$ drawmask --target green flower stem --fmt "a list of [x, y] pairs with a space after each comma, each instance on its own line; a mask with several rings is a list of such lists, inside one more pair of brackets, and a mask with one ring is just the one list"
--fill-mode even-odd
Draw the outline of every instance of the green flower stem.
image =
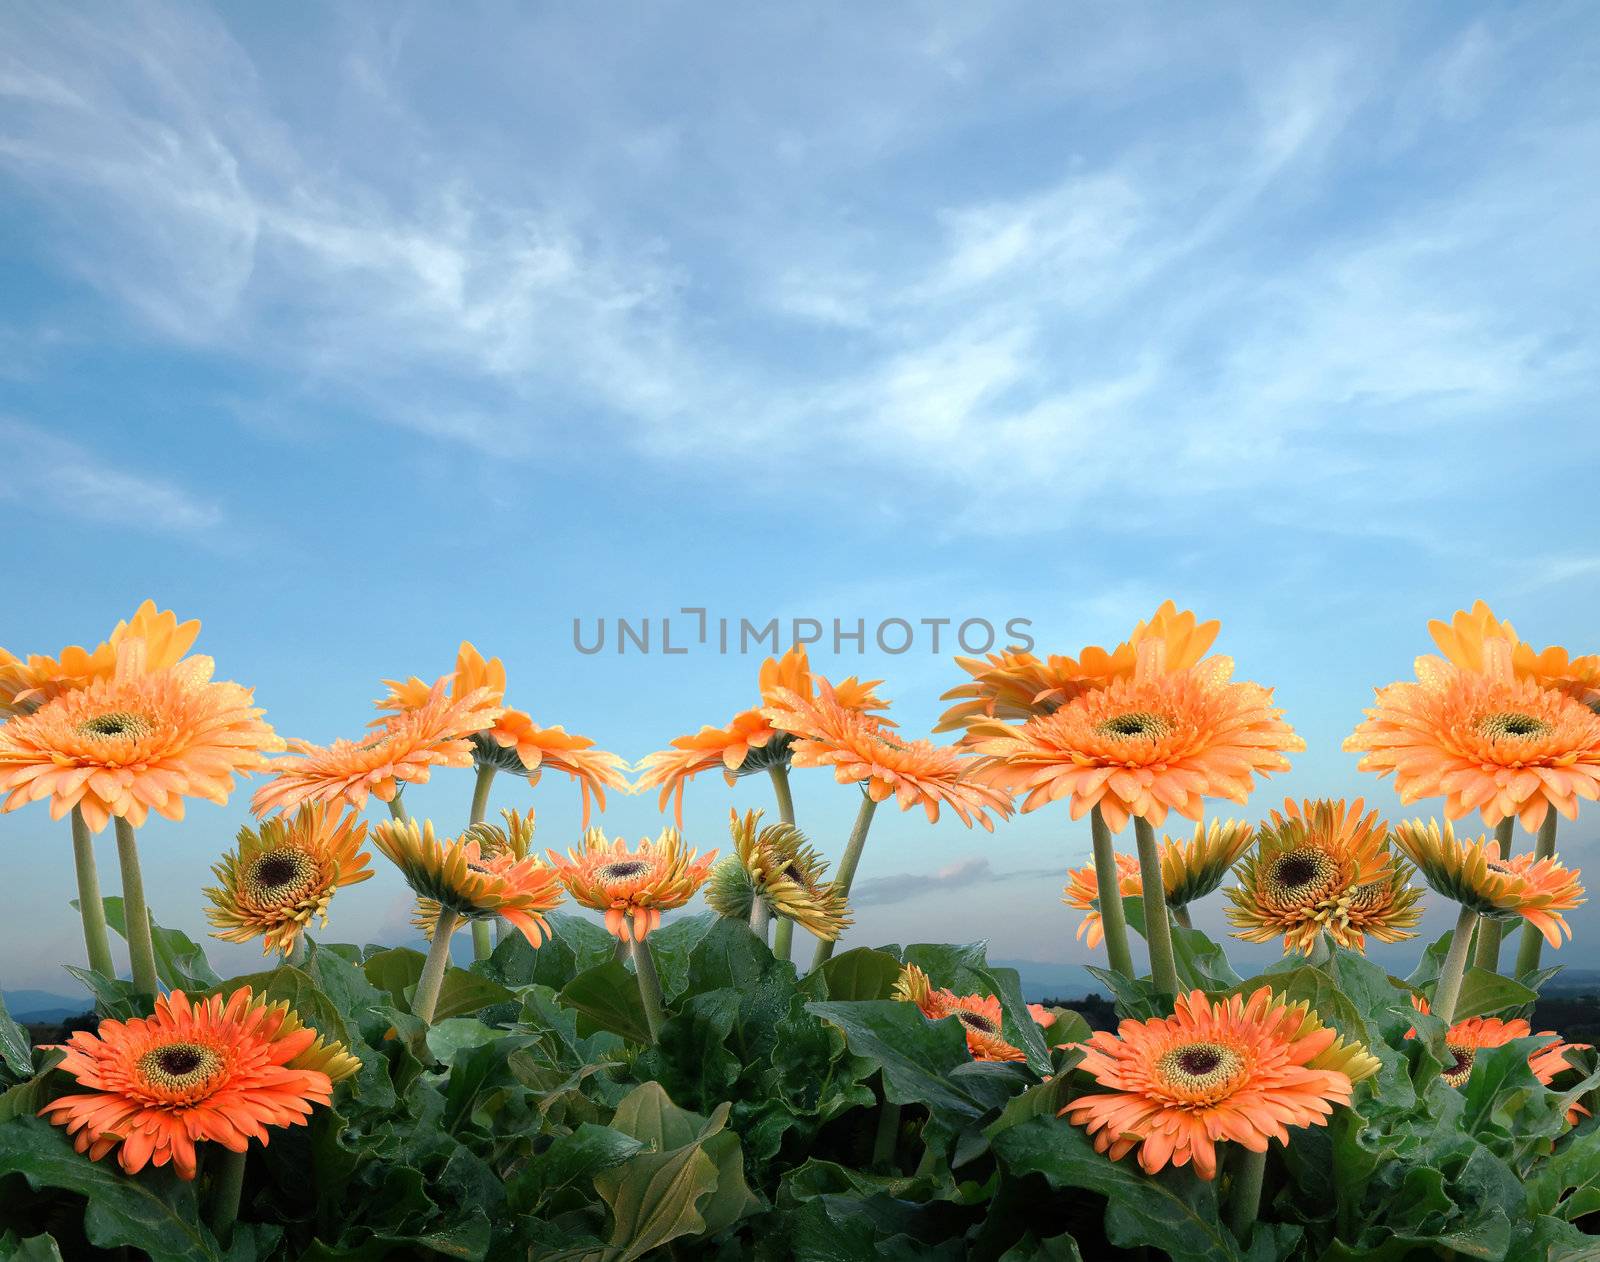
[[432, 942], [415, 990], [412, 1005], [412, 1013], [426, 1024], [432, 1023], [442, 988], [444, 977], [450, 963], [451, 938], [458, 924], [458, 914], [449, 908], [441, 908], [434, 930]]
[[405, 822], [410, 818], [401, 797], [401, 792], [397, 790], [396, 794], [387, 804], [392, 818], [397, 821]]
[[880, 1114], [874, 1141], [871, 1169], [887, 1171], [892, 1168], [898, 1143], [902, 1111], [901, 1106], [885, 1099]]
[[1171, 927], [1166, 904], [1159, 850], [1153, 828], [1143, 817], [1135, 816], [1134, 821], [1140, 865], [1146, 935], [1153, 980], [1159, 989], [1169, 995], [1177, 995], [1179, 986], [1171, 934]]
[[303, 933], [297, 936], [293, 945], [281, 953], [281, 962], [283, 966], [298, 966], [306, 961], [310, 953], [307, 938]]
[[139, 992], [152, 997], [159, 993], [159, 982], [156, 969], [149, 912], [147, 907], [133, 827], [124, 818], [116, 817], [114, 821], [120, 863], [125, 922], [125, 934], [128, 944], [134, 985]]
[[1307, 954], [1307, 964], [1314, 966], [1319, 966], [1329, 963], [1333, 957], [1332, 945], [1326, 933], [1318, 931]]
[[1115, 856], [1113, 837], [1097, 804], [1091, 814], [1094, 864], [1099, 893], [1098, 899], [1109, 966], [1115, 971], [1130, 977], [1135, 975], [1129, 943], [1120, 885], [1120, 875]]
[[[877, 803], [863, 792], [862, 802], [835, 877], [834, 887], [842, 896], [848, 894], [861, 857]], [[831, 958], [837, 941], [819, 941], [812, 962], [812, 970], [819, 968]]]
[[[497, 770], [492, 764], [486, 763], [478, 766], [469, 814], [469, 827], [479, 824], [483, 821], [487, 812], [490, 789]], [[471, 924], [471, 931], [475, 960], [486, 960], [492, 955], [494, 944], [490, 922], [486, 919], [474, 919]]]
[[1239, 1160], [1230, 1195], [1229, 1225], [1241, 1243], [1247, 1243], [1252, 1229], [1258, 1218], [1266, 1164], [1266, 1151], [1256, 1152], [1241, 1147], [1239, 1151]]
[[[795, 821], [794, 809], [787, 768], [781, 763], [772, 763], [768, 769], [772, 781], [780, 818], [784, 823], [793, 825]], [[779, 916], [773, 931], [772, 947], [775, 957], [786, 961], [791, 959], [794, 930], [794, 922], [788, 918]]]
[[[1498, 972], [1502, 933], [1502, 924], [1499, 920], [1485, 919], [1478, 926], [1475, 952], [1473, 962], [1475, 966], [1494, 972]], [[1495, 835], [1499, 856], [1503, 860], [1510, 858], [1515, 817], [1509, 815], [1496, 826]]]
[[94, 840], [80, 809], [76, 807], [72, 810], [71, 823], [79, 906], [90, 969], [107, 977], [116, 977], [93, 846]]
[[[1530, 922], [1526, 922], [1523, 927], [1515, 964], [1515, 977], [1520, 978], [1539, 969], [1544, 940], [1542, 933]], [[1548, 859], [1554, 854], [1558, 815], [1553, 807], [1547, 807], [1546, 814], [1539, 828], [1534, 851], [1535, 860]]]
[[1478, 918], [1477, 913], [1470, 908], [1462, 906], [1435, 989], [1430, 1011], [1448, 1026], [1452, 1023], [1463, 980], [1473, 930]]
[[1185, 929], [1192, 929], [1193, 925], [1187, 905], [1169, 907], [1169, 910], [1174, 923]]
[[764, 944], [767, 940], [767, 930], [772, 917], [771, 911], [764, 899], [758, 895], [752, 897], [752, 905], [749, 921], [752, 931]]
[[637, 980], [652, 1044], [657, 1040], [664, 1018], [661, 986], [649, 947], [645, 941], [634, 939], [630, 948], [634, 963]]
[[215, 1175], [209, 1221], [214, 1235], [226, 1248], [238, 1216], [247, 1161], [247, 1152], [235, 1152], [218, 1146], [223, 1159]]

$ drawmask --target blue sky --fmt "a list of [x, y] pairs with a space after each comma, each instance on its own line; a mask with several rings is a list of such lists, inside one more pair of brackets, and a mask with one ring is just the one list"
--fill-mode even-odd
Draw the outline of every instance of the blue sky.
[[[280, 732], [323, 740], [361, 730], [382, 676], [444, 673], [461, 637], [507, 659], [513, 703], [634, 758], [752, 702], [759, 656], [577, 654], [572, 619], [662, 617], [690, 605], [735, 618], [1029, 618], [1041, 652], [1114, 641], [1168, 595], [1224, 622], [1218, 647], [1276, 693], [1310, 748], [1251, 801], [1252, 816], [1292, 793], [1393, 797], [1337, 748], [1376, 686], [1407, 674], [1432, 618], [1485, 596], [1530, 639], [1592, 650], [1600, 638], [1595, 217], [1600, 188], [1600, 19], [1589, 5], [780, 7], [463, 5], [72, 8], [14, 3], [0, 12], [0, 530], [6, 546], [0, 644], [24, 652], [99, 639], [145, 595], [200, 619], [221, 674], [253, 685]], [[1087, 853], [1087, 830], [1048, 810], [983, 833], [881, 813], [863, 867], [859, 941], [989, 939], [1002, 958], [1084, 961], [1053, 874]], [[52, 960], [79, 958], [66, 830], [35, 808], [0, 817], [0, 852], [13, 857], [0, 938], [5, 985], [62, 987]], [[144, 831], [147, 874], [158, 917], [199, 934], [206, 867], [247, 816], [245, 794]], [[927, 730], [958, 672], [925, 638], [905, 655], [814, 653], [824, 672], [884, 676], [903, 727]], [[404, 887], [388, 872], [335, 900], [334, 938], [394, 938], [404, 922]], [[854, 794], [813, 772], [796, 778], [801, 824], [836, 854]], [[766, 804], [764, 781], [692, 786], [686, 822], [695, 841], [720, 844], [728, 805]], [[545, 843], [576, 839], [577, 795], [557, 779], [530, 790], [502, 778], [495, 805], [536, 804]], [[461, 771], [416, 796], [444, 824], [464, 815], [470, 776]], [[652, 796], [616, 801], [605, 823], [634, 838], [661, 825]], [[1597, 863], [1594, 812], [1562, 833], [1570, 861]]]

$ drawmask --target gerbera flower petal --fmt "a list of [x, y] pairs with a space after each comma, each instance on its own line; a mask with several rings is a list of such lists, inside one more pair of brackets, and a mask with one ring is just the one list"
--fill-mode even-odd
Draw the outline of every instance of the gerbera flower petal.
[[605, 914], [607, 930], [623, 941], [642, 940], [660, 924], [662, 911], [683, 907], [707, 880], [718, 853], [714, 850], [702, 857], [685, 846], [677, 829], [666, 829], [653, 842], [646, 837], [631, 851], [620, 837], [608, 842], [601, 828], [587, 830], [582, 846], [565, 853], [547, 852], [554, 873], [576, 902]]

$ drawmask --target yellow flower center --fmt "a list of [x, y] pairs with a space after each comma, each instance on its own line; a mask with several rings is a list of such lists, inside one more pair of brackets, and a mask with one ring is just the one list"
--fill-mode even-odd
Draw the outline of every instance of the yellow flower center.
[[956, 1014], [963, 1025], [987, 1034], [998, 1034], [999, 1028], [994, 1021], [981, 1014], [966, 1010], [962, 1010]]
[[1509, 739], [1528, 740], [1546, 735], [1553, 729], [1551, 724], [1535, 716], [1517, 712], [1497, 712], [1479, 717], [1475, 723], [1479, 731], [1493, 740]]
[[1158, 1062], [1158, 1072], [1168, 1086], [1189, 1093], [1210, 1093], [1227, 1086], [1244, 1065], [1240, 1054], [1231, 1047], [1210, 1042], [1198, 1042], [1176, 1046], [1165, 1053]]
[[1360, 912], [1375, 910], [1383, 903], [1385, 894], [1389, 887], [1386, 881], [1375, 881], [1357, 887], [1352, 891], [1348, 900], [1348, 906], [1351, 911]]
[[316, 861], [306, 852], [296, 847], [286, 847], [261, 854], [249, 868], [245, 880], [247, 892], [258, 903], [288, 904], [297, 900], [313, 886], [319, 875]]
[[203, 1045], [184, 1042], [175, 1042], [151, 1049], [138, 1059], [137, 1065], [138, 1071], [148, 1085], [174, 1091], [180, 1091], [202, 1085], [223, 1066], [222, 1059], [214, 1049]]
[[80, 734], [100, 739], [123, 738], [135, 739], [147, 733], [151, 727], [150, 721], [143, 716], [128, 712], [118, 711], [95, 716], [79, 723], [77, 729]]
[[1151, 712], [1137, 711], [1118, 715], [1100, 722], [1095, 729], [1098, 735], [1118, 739], [1144, 739], [1153, 740], [1165, 735], [1170, 729], [1168, 722], [1160, 716]]
[[1475, 1057], [1475, 1049], [1466, 1046], [1447, 1044], [1446, 1049], [1453, 1059], [1453, 1063], [1443, 1069], [1441, 1075], [1450, 1086], [1457, 1087], [1463, 1086], [1469, 1078]]
[[1276, 902], [1301, 905], [1317, 901], [1331, 890], [1338, 877], [1338, 863], [1324, 851], [1314, 846], [1301, 846], [1279, 855], [1270, 862], [1265, 873], [1267, 895]]
[[597, 875], [604, 880], [623, 880], [638, 876], [649, 870], [649, 864], [640, 860], [623, 860], [603, 865], [597, 869]]

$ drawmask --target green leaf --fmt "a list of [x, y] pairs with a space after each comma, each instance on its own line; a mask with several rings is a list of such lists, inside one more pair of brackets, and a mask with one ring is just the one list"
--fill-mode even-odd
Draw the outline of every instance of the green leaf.
[[656, 1046], [649, 1054], [651, 1066], [646, 1072], [665, 1084], [676, 1098], [705, 1107], [714, 1107], [717, 1102], [727, 1098], [742, 1069], [740, 1061], [725, 1046], [739, 1017], [741, 998], [738, 992], [728, 989], [701, 993], [688, 998], [679, 1012], [664, 1023]]
[[962, 945], [914, 944], [904, 950], [905, 961], [923, 968], [935, 985], [949, 988], [959, 994], [993, 995], [1000, 1001], [1003, 1016], [1002, 1031], [1005, 1038], [1025, 1053], [1029, 1067], [1039, 1074], [1051, 1072], [1049, 1052], [1038, 1026], [1029, 1013], [1021, 992], [1019, 975], [1014, 969], [989, 967], [985, 955], [985, 943]]
[[392, 948], [377, 952], [366, 960], [361, 968], [368, 982], [378, 990], [386, 993], [395, 1007], [408, 1012], [410, 1007], [409, 996], [421, 975], [426, 957], [420, 952], [406, 948]]
[[153, 1010], [153, 997], [140, 993], [131, 981], [109, 977], [89, 969], [64, 964], [65, 970], [83, 984], [94, 995], [96, 1013], [103, 1018], [108, 1017], [120, 1020], [149, 1015]]
[[690, 984], [692, 954], [715, 926], [719, 916], [710, 911], [676, 919], [651, 933], [648, 940], [665, 998], [669, 1003], [685, 992]]
[[650, 1033], [636, 977], [621, 963], [613, 959], [581, 973], [565, 986], [559, 994], [560, 1002], [580, 1014], [579, 1030], [583, 1030], [586, 1023], [590, 1029], [608, 1030], [634, 1043], [650, 1044]]
[[52, 1073], [65, 1059], [65, 1053], [59, 1050], [52, 1050], [42, 1054], [38, 1073], [30, 1080], [19, 1083], [0, 1093], [0, 1125], [16, 1117], [33, 1116], [51, 1096], [50, 1080]]
[[531, 1213], [556, 1200], [570, 1188], [586, 1186], [598, 1175], [619, 1165], [646, 1150], [643, 1141], [612, 1128], [585, 1122], [569, 1134], [556, 1137], [545, 1151], [533, 1158], [513, 1182], [509, 1190], [511, 1208], [520, 1213]]
[[[513, 1000], [514, 993], [491, 978], [465, 969], [450, 967], [445, 971], [434, 1015], [435, 1022], [458, 1016], [470, 1015], [493, 1005]], [[420, 952], [404, 948], [394, 948], [374, 953], [363, 966], [363, 972], [371, 985], [387, 994], [395, 1007], [403, 1011], [410, 1011], [412, 993], [421, 974], [425, 958]]]
[[[161, 982], [171, 989], [180, 989], [191, 995], [214, 988], [221, 980], [208, 963], [202, 947], [180, 931], [164, 928], [155, 922], [154, 913], [147, 911], [150, 919], [157, 974]], [[123, 900], [120, 896], [108, 896], [102, 900], [108, 925], [126, 940], [126, 922]], [[78, 906], [77, 900], [73, 900], [74, 909]]]
[[1150, 1246], [1167, 1254], [1177, 1262], [1239, 1262], [1240, 1254], [1231, 1232], [1218, 1221], [1215, 1187], [1187, 1171], [1170, 1168], [1155, 1176], [1144, 1175], [1134, 1161], [1114, 1162], [1096, 1151], [1082, 1130], [1056, 1119], [1040, 1116], [997, 1134], [991, 1144], [998, 1159], [1017, 1174], [1039, 1174], [1057, 1189], [1090, 1189], [1108, 1198], [1104, 1229], [1111, 1244], [1124, 1248]]
[[1531, 1209], [1536, 1213], [1556, 1215], [1565, 1220], [1571, 1221], [1600, 1209], [1600, 1129], [1591, 1129], [1578, 1135], [1539, 1166], [1526, 1185]]
[[[1182, 926], [1173, 921], [1171, 927], [1175, 961], [1180, 983], [1185, 990], [1197, 988], [1208, 991], [1227, 990], [1238, 985], [1241, 980], [1231, 965], [1222, 946], [1214, 942], [1202, 931]], [[1142, 937], [1146, 936], [1143, 897], [1138, 895], [1124, 897], [1123, 902], [1128, 925]]]
[[0, 1237], [0, 1258], [8, 1262], [64, 1262], [59, 1247], [51, 1235], [39, 1235], [19, 1240], [9, 1231], [5, 1237]]
[[974, 1120], [987, 1110], [988, 1102], [971, 1085], [952, 1080], [950, 1075], [956, 1068], [973, 1064], [960, 1022], [953, 1017], [930, 1023], [913, 1004], [895, 1001], [809, 1002], [805, 1010], [841, 1029], [851, 1052], [868, 1060], [884, 1073], [886, 1096], [896, 1104], [921, 1104], [959, 1120]]
[[536, 949], [519, 933], [508, 934], [496, 947], [490, 959], [473, 965], [471, 970], [512, 989], [537, 984], [558, 990], [579, 973], [596, 966], [613, 957], [617, 941], [590, 916], [557, 911], [547, 917], [552, 934]]
[[458, 1017], [435, 1022], [428, 1029], [425, 1036], [426, 1046], [435, 1059], [446, 1064], [452, 1063], [460, 1052], [505, 1038], [505, 1032], [489, 1027], [474, 1019]]
[[107, 1249], [125, 1245], [140, 1249], [165, 1262], [218, 1262], [221, 1256], [213, 1237], [197, 1220], [195, 1188], [167, 1170], [147, 1170], [136, 1176], [125, 1176], [113, 1161], [92, 1161], [75, 1151], [63, 1131], [38, 1118], [27, 1116], [0, 1125], [0, 1174], [21, 1173], [32, 1187], [58, 1187], [89, 1198], [83, 1220], [85, 1234], [93, 1244]]
[[1453, 1020], [1460, 1021], [1476, 1016], [1493, 1014], [1536, 1002], [1537, 992], [1509, 978], [1474, 965], [1465, 972]]
[[860, 946], [832, 958], [823, 966], [822, 975], [826, 985], [828, 999], [838, 1001], [888, 1000], [904, 966], [893, 954]]
[[27, 1078], [33, 1075], [33, 1057], [31, 1041], [26, 1031], [10, 1017], [3, 999], [0, 995], [0, 1061], [14, 1078]]
[[999, 1262], [1082, 1262], [1082, 1257], [1076, 1242], [1069, 1234], [1057, 1236], [1042, 1240], [1030, 1233], [1000, 1257]]

